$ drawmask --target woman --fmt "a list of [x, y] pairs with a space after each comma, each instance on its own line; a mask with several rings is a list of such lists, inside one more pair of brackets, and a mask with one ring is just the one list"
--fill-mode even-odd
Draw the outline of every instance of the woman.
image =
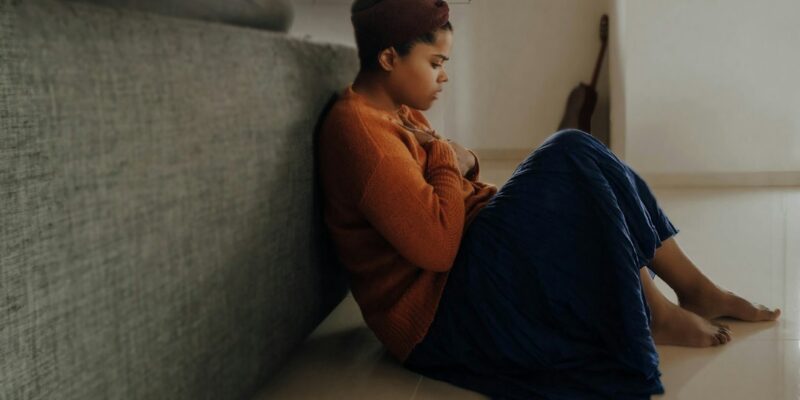
[[[453, 39], [447, 3], [440, 0], [356, 0], [351, 10], [362, 68], [326, 115], [320, 137], [320, 168], [325, 199], [325, 220], [339, 257], [347, 269], [351, 289], [368, 326], [407, 369], [497, 398], [639, 399], [663, 392], [655, 343], [700, 347], [721, 345], [732, 339], [729, 327], [711, 320], [723, 315], [749, 321], [775, 320], [781, 312], [754, 304], [714, 284], [684, 254], [672, 236], [678, 233], [641, 177], [593, 136], [576, 129], [562, 129], [550, 136], [519, 165], [502, 188], [480, 181], [479, 161], [473, 152], [435, 133], [421, 111], [430, 108], [447, 79], [445, 69]], [[658, 291], [651, 278], [657, 274], [676, 290], [680, 305], [673, 304]]]

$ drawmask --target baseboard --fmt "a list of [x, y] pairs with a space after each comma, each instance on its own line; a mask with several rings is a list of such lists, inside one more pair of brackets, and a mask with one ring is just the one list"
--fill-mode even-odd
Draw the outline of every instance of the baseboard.
[[667, 186], [694, 187], [756, 187], [760, 186], [773, 187], [800, 187], [800, 171], [765, 171], [761, 172], [712, 172], [690, 173], [641, 173], [642, 177], [649, 185], [663, 187]]
[[[697, 172], [675, 173], [656, 173], [640, 172], [641, 177], [651, 186], [710, 187], [749, 187], [753, 186], [782, 187], [800, 187], [800, 171], [779, 171], [735, 172]], [[525, 159], [533, 149], [515, 148], [471, 148], [484, 163], [518, 163]]]

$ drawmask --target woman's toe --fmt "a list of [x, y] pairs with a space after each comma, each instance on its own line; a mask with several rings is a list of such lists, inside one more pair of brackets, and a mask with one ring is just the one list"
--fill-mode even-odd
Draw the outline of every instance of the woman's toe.
[[776, 319], [780, 314], [780, 309], [771, 310], [767, 307], [763, 305], [759, 304], [758, 307], [759, 311], [758, 312], [758, 316], [760, 320], [772, 320]]

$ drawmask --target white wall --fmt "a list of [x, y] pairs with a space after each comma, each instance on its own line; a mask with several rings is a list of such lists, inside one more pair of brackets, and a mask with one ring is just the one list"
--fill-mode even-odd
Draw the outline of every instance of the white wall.
[[796, 0], [772, 0], [766, 3], [747, 0], [670, 0], [616, 0], [612, 7], [624, 32], [611, 77], [616, 78], [615, 92], [625, 110], [615, 110], [613, 119], [624, 132], [626, 160], [636, 169], [646, 174], [789, 171], [800, 171], [800, 22], [800, 3]]
[[290, 35], [301, 37], [314, 41], [339, 43], [355, 47], [355, 40], [352, 26], [350, 20], [350, 5], [353, 0], [292, 0], [294, 11], [293, 22], [289, 31]]
[[[555, 131], [560, 120], [569, 91], [581, 81], [589, 83], [600, 47], [599, 24], [601, 15], [609, 10], [609, 0], [473, 0], [468, 4], [450, 1], [450, 19], [454, 26], [454, 39], [451, 57], [446, 68], [450, 78], [437, 102], [425, 114], [437, 130], [470, 148], [480, 149], [516, 149], [516, 154], [523, 154], [539, 145], [544, 138]], [[350, 0], [295, 0], [295, 20], [289, 34], [314, 40], [355, 45], [349, 14]], [[599, 96], [592, 132], [603, 139], [608, 136], [609, 106], [608, 61], [603, 65], [598, 86]]]
[[[453, 99], [447, 120], [450, 130], [464, 139], [465, 144], [479, 148], [504, 148], [533, 149], [547, 136], [557, 129], [569, 91], [581, 81], [590, 82], [597, 55], [600, 49], [599, 26], [601, 15], [608, 11], [608, 2], [593, 0], [474, 0], [458, 23], [453, 56], [458, 59], [451, 87]], [[592, 130], [598, 136], [607, 137], [609, 100], [608, 93], [608, 67], [603, 65], [598, 89], [599, 98]]]

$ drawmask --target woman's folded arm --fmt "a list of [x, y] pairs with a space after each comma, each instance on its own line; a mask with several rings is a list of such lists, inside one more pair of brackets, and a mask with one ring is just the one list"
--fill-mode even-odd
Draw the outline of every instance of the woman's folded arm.
[[465, 222], [465, 208], [461, 185], [461, 176], [453, 150], [444, 140], [437, 139], [423, 145], [428, 154], [426, 176], [421, 175], [417, 162], [410, 155], [386, 155], [378, 162], [367, 183], [358, 205], [359, 209], [368, 221], [404, 258], [423, 269], [441, 272], [451, 269], [458, 251]]

